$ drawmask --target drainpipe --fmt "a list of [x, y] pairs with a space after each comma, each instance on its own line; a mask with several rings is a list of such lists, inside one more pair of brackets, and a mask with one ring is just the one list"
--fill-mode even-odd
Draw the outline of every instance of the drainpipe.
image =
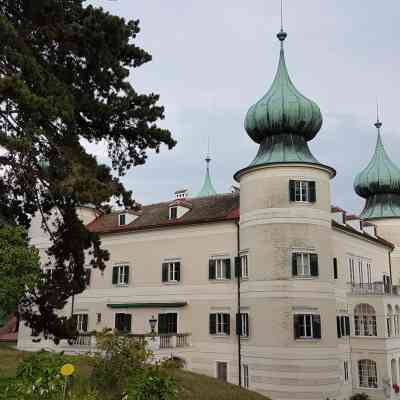
[[389, 266], [390, 282], [390, 294], [393, 294], [393, 287], [392, 274], [391, 257], [391, 251], [388, 251]]
[[[241, 296], [240, 292], [241, 278], [241, 274], [240, 253], [240, 228], [239, 221], [236, 222], [237, 230], [237, 255], [238, 263], [235, 262], [235, 270], [238, 264], [237, 279], [237, 317], [241, 322], [240, 316], [241, 318]], [[241, 336], [240, 332], [237, 332], [238, 348], [238, 371], [239, 387], [243, 386], [242, 385], [242, 371], [241, 348]]]

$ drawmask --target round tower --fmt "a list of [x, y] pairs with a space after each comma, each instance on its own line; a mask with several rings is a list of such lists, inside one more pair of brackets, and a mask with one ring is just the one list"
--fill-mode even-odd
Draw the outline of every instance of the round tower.
[[[284, 44], [287, 34], [281, 29], [277, 36], [280, 42], [280, 53], [277, 71], [271, 87], [264, 96], [249, 109], [245, 119], [245, 129], [252, 140], [259, 144], [258, 153], [249, 166], [237, 172], [234, 177], [240, 184], [240, 251], [248, 257], [248, 281], [242, 284], [242, 306], [250, 310], [252, 331], [252, 337], [243, 344], [243, 362], [265, 366], [254, 372], [258, 385], [257, 390], [277, 399], [290, 399], [295, 392], [297, 399], [338, 397], [339, 387], [336, 327], [336, 304], [332, 273], [331, 210], [330, 179], [336, 174], [334, 169], [318, 162], [309, 149], [308, 142], [316, 136], [322, 125], [322, 116], [318, 105], [298, 91], [289, 76], [285, 60]], [[301, 377], [296, 375], [296, 371], [301, 372]]]
[[381, 136], [382, 123], [377, 115], [377, 122], [374, 124], [377, 129], [377, 142], [373, 156], [366, 168], [357, 175], [354, 182], [354, 188], [357, 194], [366, 200], [364, 208], [361, 214], [361, 217], [374, 223], [378, 228], [378, 235], [391, 242], [396, 246], [391, 255], [392, 265], [392, 279], [394, 285], [400, 285], [400, 170], [394, 162], [389, 157], [384, 147]]

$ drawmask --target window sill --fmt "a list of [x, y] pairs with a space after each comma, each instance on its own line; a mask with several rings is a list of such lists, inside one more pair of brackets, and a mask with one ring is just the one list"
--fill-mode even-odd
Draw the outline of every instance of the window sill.
[[299, 205], [307, 206], [311, 206], [311, 205], [315, 204], [315, 202], [305, 201], [290, 201], [290, 204]]
[[180, 281], [169, 281], [165, 282], [161, 282], [165, 285], [175, 285], [180, 284]]
[[292, 276], [294, 280], [314, 280], [319, 278], [319, 276], [306, 275], [302, 276], [303, 275], [298, 275], [296, 276]]
[[231, 280], [233, 279], [225, 278], [223, 279], [209, 279], [210, 282], [221, 283], [225, 283], [233, 281]]
[[231, 335], [225, 334], [209, 334], [214, 338], [229, 338], [230, 336]]
[[246, 336], [241, 335], [240, 338], [242, 340], [249, 340], [249, 336], [248, 335]]
[[128, 284], [114, 284], [113, 287], [127, 287], [130, 285]]
[[296, 338], [295, 341], [298, 342], [320, 342], [321, 340], [321, 338]]

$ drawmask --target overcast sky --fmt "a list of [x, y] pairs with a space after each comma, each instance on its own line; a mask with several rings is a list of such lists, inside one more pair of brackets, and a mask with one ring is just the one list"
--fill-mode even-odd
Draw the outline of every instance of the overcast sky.
[[[207, 138], [211, 139], [212, 165], [212, 177], [218, 193], [228, 191], [236, 171], [248, 165], [256, 154], [258, 146], [249, 139], [242, 125], [248, 108], [266, 92], [272, 82], [278, 62], [279, 46], [276, 34], [280, 26], [280, 0], [90, 0], [92, 4], [102, 7], [127, 19], [139, 19], [141, 28], [137, 43], [152, 54], [154, 60], [135, 70], [130, 79], [137, 90], [143, 93], [155, 92], [161, 95], [160, 103], [166, 107], [166, 117], [161, 125], [171, 130], [179, 144], [170, 152], [164, 147], [159, 155], [150, 155], [147, 165], [135, 168], [124, 178], [125, 185], [133, 190], [135, 198], [140, 202], [147, 203], [171, 199], [175, 190], [187, 187], [193, 195], [200, 190], [204, 175]], [[400, 165], [400, 133], [399, 118], [400, 60], [399, 53], [400, 23], [400, 2], [396, 0], [377, 1], [373, 0], [285, 0], [285, 28], [289, 35], [284, 45], [289, 72], [297, 88], [320, 106], [324, 119], [322, 130], [309, 146], [318, 160], [335, 168], [338, 174], [332, 181], [332, 203], [354, 212], [361, 212], [363, 201], [353, 191], [353, 178], [370, 160], [376, 141], [376, 131], [374, 127], [376, 98], [379, 98], [383, 123], [383, 140], [390, 157]], [[105, 153], [101, 145], [90, 149], [104, 162]]]

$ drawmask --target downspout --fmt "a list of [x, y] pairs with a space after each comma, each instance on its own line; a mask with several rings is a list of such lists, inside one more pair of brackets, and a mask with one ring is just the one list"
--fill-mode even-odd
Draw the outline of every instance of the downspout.
[[[239, 261], [238, 263], [237, 263], [239, 267], [236, 276], [237, 274], [237, 317], [241, 322], [241, 296], [240, 292], [241, 280], [241, 264]], [[239, 387], [243, 386], [242, 385], [242, 370], [241, 349], [241, 331], [237, 332], [238, 348], [238, 371]], [[240, 228], [239, 221], [236, 222], [237, 230], [237, 257], [240, 262]], [[235, 263], [235, 270], [236, 268], [236, 261]]]
[[393, 294], [393, 285], [392, 274], [391, 257], [391, 251], [393, 250], [391, 250], [389, 251], [388, 252], [389, 266], [390, 282], [390, 294]]

